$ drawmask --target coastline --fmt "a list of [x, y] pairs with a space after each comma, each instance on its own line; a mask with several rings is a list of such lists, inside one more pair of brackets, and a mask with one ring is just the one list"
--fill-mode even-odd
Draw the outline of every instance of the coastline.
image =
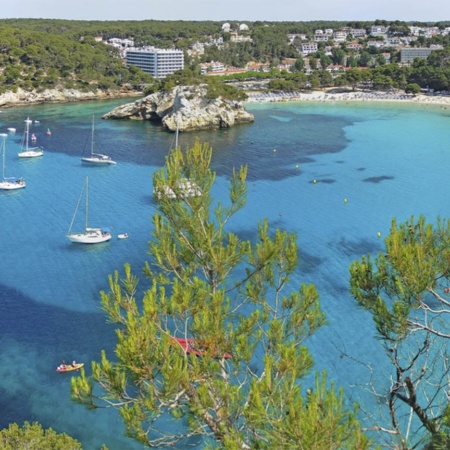
[[365, 102], [395, 102], [445, 106], [450, 105], [450, 95], [420, 94], [390, 93], [379, 91], [354, 91], [342, 92], [320, 91], [312, 91], [308, 92], [250, 92], [246, 101], [248, 103], [283, 102]]
[[83, 92], [75, 89], [46, 89], [42, 91], [25, 91], [19, 88], [16, 92], [8, 91], [0, 95], [0, 107], [5, 108], [34, 105], [46, 103], [55, 103], [76, 102], [88, 100], [101, 100], [117, 98], [123, 98], [143, 96], [143, 92], [125, 89], [119, 90], [110, 90], [102, 91], [102, 90]]

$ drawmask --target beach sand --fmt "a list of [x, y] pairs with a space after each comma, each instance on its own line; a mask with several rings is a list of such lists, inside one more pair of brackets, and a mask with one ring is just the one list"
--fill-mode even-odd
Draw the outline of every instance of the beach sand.
[[282, 93], [274, 92], [252, 92], [248, 93], [248, 102], [284, 102], [288, 101], [309, 102], [363, 102], [367, 101], [392, 102], [405, 102], [425, 104], [441, 105], [446, 106], [450, 105], [450, 95], [422, 94], [415, 95], [398, 92], [392, 93], [377, 91], [353, 91], [343, 92], [321, 91], [312, 91], [310, 92], [286, 92]]

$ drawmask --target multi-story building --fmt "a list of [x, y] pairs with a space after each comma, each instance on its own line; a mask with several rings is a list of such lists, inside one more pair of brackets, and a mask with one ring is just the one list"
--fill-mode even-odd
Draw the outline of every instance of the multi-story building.
[[345, 42], [347, 38], [347, 32], [343, 31], [335, 31], [333, 34], [333, 40], [336, 42]]
[[126, 51], [126, 66], [135, 65], [156, 78], [163, 78], [179, 70], [184, 69], [184, 54], [182, 50], [168, 49], [158, 49], [154, 47], [145, 47], [141, 48], [131, 48]]
[[319, 51], [318, 50], [318, 44], [315, 42], [309, 42], [307, 43], [301, 44], [300, 48], [298, 48], [299, 51], [304, 55], [305, 55]]
[[383, 25], [373, 25], [371, 26], [370, 35], [373, 36], [383, 36], [387, 34], [388, 32], [388, 28], [390, 28]]
[[432, 47], [416, 47], [404, 48], [400, 50], [400, 63], [409, 63], [413, 62], [416, 58], [423, 59], [427, 59], [433, 50], [438, 50], [444, 47], [437, 45]]
[[364, 37], [366, 37], [367, 34], [365, 29], [351, 29], [350, 32], [353, 38]]
[[200, 64], [201, 74], [205, 75], [210, 72], [213, 73], [223, 72], [225, 71], [225, 67], [223, 63], [219, 62], [211, 61], [213, 62], [206, 63], [202, 63]]
[[321, 33], [323, 34], [315, 33], [314, 37], [314, 41], [319, 42], [327, 42], [330, 37], [330, 35], [329, 34]]

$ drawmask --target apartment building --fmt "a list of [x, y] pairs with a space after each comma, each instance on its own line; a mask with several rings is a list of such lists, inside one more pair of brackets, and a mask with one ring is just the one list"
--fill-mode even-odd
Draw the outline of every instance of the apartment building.
[[318, 50], [318, 44], [315, 42], [310, 42], [302, 44], [301, 45], [298, 49], [303, 55], [305, 55], [319, 51]]
[[182, 50], [168, 49], [160, 49], [153, 47], [145, 47], [141, 48], [131, 48], [126, 51], [126, 66], [134, 65], [141, 68], [144, 71], [159, 79], [163, 78], [179, 70], [184, 69], [184, 54]]
[[404, 48], [400, 50], [400, 63], [409, 63], [413, 62], [416, 58], [423, 59], [427, 59], [433, 50], [439, 50], [443, 48], [441, 45], [437, 45], [430, 47], [416, 47]]

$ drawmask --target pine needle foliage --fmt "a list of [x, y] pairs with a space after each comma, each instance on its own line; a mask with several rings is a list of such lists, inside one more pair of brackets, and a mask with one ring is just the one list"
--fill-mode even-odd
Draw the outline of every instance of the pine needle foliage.
[[[151, 281], [151, 287], [141, 294], [129, 264], [125, 264], [122, 276], [117, 271], [109, 277], [109, 291], [101, 293], [102, 305], [110, 320], [118, 325], [116, 353], [109, 357], [103, 352], [101, 362], [92, 362], [92, 376], [75, 378], [72, 385], [73, 398], [89, 406], [113, 406], [119, 410], [129, 436], [150, 447], [177, 446], [181, 448], [195, 444], [232, 449], [269, 448], [302, 448], [309, 449], [368, 448], [368, 439], [362, 434], [356, 418], [357, 409], [347, 409], [342, 394], [327, 384], [325, 376], [317, 376], [316, 386], [307, 395], [300, 381], [313, 369], [313, 358], [305, 344], [307, 339], [326, 322], [314, 285], [291, 286], [290, 280], [298, 265], [298, 254], [295, 236], [279, 229], [271, 230], [267, 219], [258, 224], [253, 240], [244, 240], [232, 229], [231, 219], [243, 210], [247, 199], [246, 166], [233, 170], [230, 178], [227, 205], [213, 198], [215, 175], [211, 168], [212, 150], [209, 145], [198, 142], [185, 151], [175, 147], [168, 155], [165, 166], [153, 175], [154, 197], [158, 207], [153, 219], [152, 238], [149, 244], [149, 259], [143, 272]], [[177, 339], [195, 339], [196, 354], [186, 351]]]

